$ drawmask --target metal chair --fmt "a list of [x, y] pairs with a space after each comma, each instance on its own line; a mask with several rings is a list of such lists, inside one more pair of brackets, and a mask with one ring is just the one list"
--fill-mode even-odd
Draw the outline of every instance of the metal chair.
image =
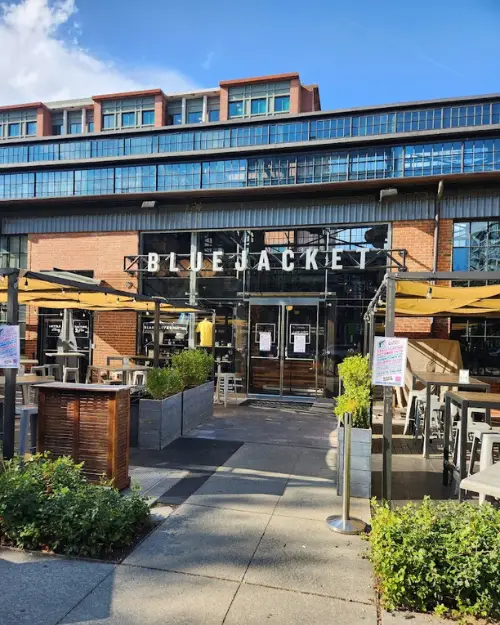
[[52, 376], [56, 379], [54, 380], [60, 381], [62, 376], [61, 374], [62, 372], [62, 368], [61, 364], [57, 363], [55, 364], [46, 364], [45, 367], [47, 371], [47, 376]]
[[70, 381], [69, 378], [73, 378], [72, 382], [79, 383], [79, 368], [75, 367], [67, 367], [65, 366], [63, 370], [63, 383], [66, 383]]
[[46, 376], [48, 375], [47, 370], [47, 365], [40, 365], [38, 366], [33, 366], [31, 369], [31, 374], [38, 376]]

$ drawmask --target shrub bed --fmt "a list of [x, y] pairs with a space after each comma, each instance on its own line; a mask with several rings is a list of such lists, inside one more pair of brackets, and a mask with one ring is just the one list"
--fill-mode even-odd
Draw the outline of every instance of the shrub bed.
[[97, 485], [88, 483], [81, 472], [82, 464], [75, 464], [71, 458], [65, 457], [53, 460], [46, 456], [38, 455], [27, 461], [16, 459], [6, 462], [0, 469], [0, 540], [2, 544], [27, 549], [51, 551], [64, 554], [91, 557], [104, 557], [113, 552], [130, 546], [138, 535], [149, 525], [150, 515], [147, 500], [134, 491], [126, 497], [108, 484]]
[[496, 619], [500, 618], [500, 511], [487, 504], [479, 507], [466, 503], [450, 502], [433, 504], [427, 497], [421, 505], [409, 504], [404, 507], [391, 510], [387, 505], [374, 503], [372, 529], [369, 538], [371, 545], [371, 558], [378, 581], [384, 607], [390, 610], [400, 608], [426, 612], [434, 611], [439, 614], [466, 615]]

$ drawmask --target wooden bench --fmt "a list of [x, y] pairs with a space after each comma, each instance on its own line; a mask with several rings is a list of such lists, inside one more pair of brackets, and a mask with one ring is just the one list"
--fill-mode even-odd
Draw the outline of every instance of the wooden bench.
[[486, 494], [500, 499], [500, 462], [490, 466], [486, 469], [468, 477], [462, 480], [460, 484], [460, 488], [469, 491], [477, 492], [479, 495], [479, 502], [484, 503]]

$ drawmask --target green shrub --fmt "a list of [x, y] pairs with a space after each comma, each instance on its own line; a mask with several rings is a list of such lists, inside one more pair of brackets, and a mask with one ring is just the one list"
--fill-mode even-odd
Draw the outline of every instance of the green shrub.
[[146, 389], [151, 396], [155, 399], [161, 400], [171, 396], [182, 391], [184, 387], [180, 372], [174, 368], [155, 368], [148, 372], [146, 384]]
[[213, 369], [213, 359], [212, 355], [203, 350], [185, 350], [180, 353], [175, 355], [172, 359], [172, 366], [178, 370], [185, 388], [197, 386], [206, 382]]
[[343, 384], [343, 393], [337, 398], [334, 412], [341, 421], [345, 412], [352, 413], [353, 419], [353, 427], [364, 428], [370, 428], [371, 392], [371, 373], [368, 356], [354, 355], [345, 358], [342, 363], [338, 366], [339, 375]]
[[466, 615], [496, 619], [500, 618], [500, 511], [487, 504], [478, 507], [470, 504], [457, 502], [433, 503], [427, 497], [421, 505], [409, 504], [404, 507], [391, 510], [387, 505], [374, 503], [374, 513], [370, 537], [371, 557], [378, 580], [384, 606], [388, 609], [402, 608], [425, 612], [434, 611], [439, 614]]
[[80, 466], [67, 457], [52, 460], [46, 456], [38, 455], [27, 461], [16, 459], [6, 462], [0, 470], [0, 542], [22, 548], [37, 550], [42, 549], [70, 555], [101, 557], [115, 550], [130, 546], [137, 535], [150, 522], [149, 509], [146, 499], [134, 491], [125, 497], [108, 484], [98, 485], [88, 483], [82, 474]]

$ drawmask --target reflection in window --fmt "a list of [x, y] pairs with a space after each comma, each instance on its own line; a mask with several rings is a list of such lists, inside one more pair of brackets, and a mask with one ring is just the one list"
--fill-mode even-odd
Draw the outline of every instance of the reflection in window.
[[241, 100], [237, 101], [234, 101], [229, 103], [229, 118], [238, 117], [240, 117], [244, 115], [244, 102]]
[[454, 223], [453, 238], [453, 271], [500, 271], [500, 220], [486, 221], [458, 222]]

